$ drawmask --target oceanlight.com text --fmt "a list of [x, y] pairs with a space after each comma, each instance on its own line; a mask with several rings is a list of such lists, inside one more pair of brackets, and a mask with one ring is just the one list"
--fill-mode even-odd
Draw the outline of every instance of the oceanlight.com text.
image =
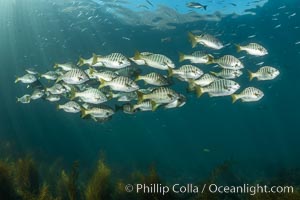
[[182, 184], [167, 185], [159, 184], [128, 184], [124, 187], [126, 192], [134, 192], [138, 194], [140, 193], [149, 194], [160, 194], [164, 195], [171, 192], [181, 194], [192, 194], [203, 193], [207, 192], [211, 193], [240, 194], [244, 194], [255, 195], [259, 193], [293, 193], [294, 191], [293, 186], [272, 186], [256, 184], [257, 185], [251, 185], [247, 184], [231, 186], [226, 185], [208, 184], [199, 185], [189, 184], [182, 185]]

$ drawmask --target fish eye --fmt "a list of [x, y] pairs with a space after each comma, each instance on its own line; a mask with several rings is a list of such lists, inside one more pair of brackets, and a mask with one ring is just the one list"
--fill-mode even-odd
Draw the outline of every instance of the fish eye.
[[107, 116], [111, 113], [108, 112], [106, 112], [106, 116]]

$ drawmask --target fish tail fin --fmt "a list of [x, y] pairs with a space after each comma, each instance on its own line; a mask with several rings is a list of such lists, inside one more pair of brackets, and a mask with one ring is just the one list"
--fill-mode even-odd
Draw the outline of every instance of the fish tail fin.
[[106, 82], [108, 82], [103, 79], [99, 78], [100, 84], [98, 88], [99, 89], [100, 89], [106, 86]]
[[59, 104], [58, 106], [57, 104], [56, 109], [59, 110], [61, 109]]
[[89, 67], [89, 74], [92, 75], [95, 73], [95, 69], [91, 67]]
[[141, 80], [141, 76], [139, 75], [137, 75], [135, 79], [135, 81], [137, 81]]
[[214, 57], [210, 54], [207, 55], [208, 58], [208, 62], [205, 64], [210, 64], [214, 63]]
[[95, 53], [93, 53], [93, 57], [92, 64], [93, 65], [97, 63], [98, 57]]
[[204, 93], [203, 90], [204, 89], [199, 86], [196, 86], [196, 93], [198, 98]]
[[179, 52], [179, 62], [181, 62], [185, 60], [185, 55], [183, 53]]
[[139, 51], [136, 51], [134, 57], [135, 60], [140, 60], [141, 59], [141, 55]]
[[207, 9], [207, 5], [204, 5], [203, 8], [205, 11]]
[[14, 83], [18, 83], [19, 82], [19, 78], [17, 77], [15, 81], [14, 82]]
[[88, 115], [87, 110], [86, 110], [83, 108], [81, 108], [81, 118], [84, 118]]
[[70, 92], [70, 98], [69, 96], [70, 100], [72, 100], [76, 98], [76, 92], [75, 88], [72, 88]]
[[234, 103], [238, 100], [238, 96], [235, 94], [233, 94], [231, 95], [232, 99], [232, 103]]
[[190, 92], [194, 90], [195, 88], [195, 80], [193, 79], [188, 79], [188, 86], [187, 91]]
[[84, 60], [80, 55], [79, 60], [77, 64], [79, 67], [83, 66], [84, 64]]
[[172, 77], [173, 75], [173, 69], [169, 67], [168, 68], [168, 77]]
[[16, 102], [17, 104], [20, 100], [20, 98], [16, 97]]
[[58, 65], [59, 64], [55, 63], [53, 68], [55, 69], [58, 68]]
[[138, 104], [141, 103], [144, 99], [144, 94], [142, 92], [138, 91], [136, 91], [138, 98]]
[[159, 106], [160, 105], [155, 102], [156, 101], [151, 101], [151, 105], [153, 113]]
[[235, 44], [237, 51], [238, 52], [242, 51], [241, 50], [241, 46], [239, 44]]
[[248, 69], [249, 76], [249, 80], [252, 81], [255, 76], [254, 73], [249, 70]]
[[190, 43], [191, 41], [192, 47], [193, 49], [196, 45], [197, 44], [196, 37], [193, 33], [189, 32], [188, 31], [188, 36]]

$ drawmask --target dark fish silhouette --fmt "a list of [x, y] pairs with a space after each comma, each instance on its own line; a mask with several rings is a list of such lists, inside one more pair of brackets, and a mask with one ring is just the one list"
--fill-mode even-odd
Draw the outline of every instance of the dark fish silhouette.
[[201, 9], [202, 7], [205, 11], [207, 7], [207, 5], [203, 5], [199, 3], [195, 2], [190, 2], [186, 4], [187, 7], [192, 8]]

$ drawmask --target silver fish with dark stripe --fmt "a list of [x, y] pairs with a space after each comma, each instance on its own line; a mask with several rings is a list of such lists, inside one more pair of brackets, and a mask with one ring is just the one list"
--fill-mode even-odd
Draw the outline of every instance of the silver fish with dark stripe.
[[170, 103], [174, 101], [179, 98], [179, 94], [173, 90], [169, 88], [165, 87], [160, 87], [150, 92], [152, 93], [146, 94], [141, 93], [143, 92], [137, 91], [138, 98], [138, 102], [143, 102], [141, 101], [149, 99], [153, 101], [157, 104], [161, 104]]
[[221, 67], [225, 69], [231, 69], [235, 70], [244, 68], [244, 66], [242, 62], [237, 58], [231, 55], [225, 55], [221, 57], [216, 59], [212, 59], [211, 62], [212, 63], [216, 63]]
[[190, 79], [188, 80], [189, 84], [188, 90], [191, 91], [193, 91], [197, 85], [198, 86], [203, 87], [208, 85], [217, 80], [219, 80], [219, 78], [213, 75], [207, 73], [205, 74], [198, 79], [196, 80]]
[[167, 70], [169, 68], [175, 68], [175, 66], [171, 59], [166, 56], [161, 54], [156, 54], [144, 55], [140, 54], [142, 53], [136, 52], [134, 58], [136, 60], [144, 60], [146, 65], [150, 66], [151, 67], [163, 70]]
[[20, 77], [18, 77], [15, 81], [15, 83], [20, 82], [27, 84], [30, 84], [35, 82], [36, 80], [37, 82], [37, 78], [32, 74], [25, 74], [24, 76]]
[[[144, 60], [142, 59], [135, 59], [134, 57], [130, 57], [132, 58], [128, 58], [136, 64], [139, 65], [145, 65], [146, 64]], [[147, 52], [141, 52], [140, 55], [144, 56], [148, 56], [152, 54], [153, 54], [155, 53]]]
[[49, 71], [45, 73], [39, 76], [43, 78], [44, 78], [48, 80], [55, 80], [59, 77], [58, 76], [57, 72], [53, 71]]
[[54, 66], [55, 70], [57, 68], [61, 68], [63, 71], [69, 71], [77, 67], [72, 63], [68, 62], [70, 63], [66, 63], [60, 64], [56, 63]]
[[87, 116], [88, 115], [90, 115], [95, 118], [106, 118], [111, 116], [115, 113], [114, 112], [110, 107], [102, 105], [97, 106], [99, 107], [94, 107], [86, 109], [81, 109], [81, 117], [83, 118]]
[[78, 97], [84, 102], [94, 104], [99, 104], [107, 101], [108, 100], [105, 94], [103, 94], [100, 90], [93, 88], [89, 88], [82, 92], [77, 92], [73, 91], [72, 90], [70, 99], [73, 100], [73, 99]]
[[250, 76], [250, 80], [251, 80], [256, 77], [259, 80], [271, 80], [275, 78], [280, 74], [279, 70], [276, 69], [276, 68], [269, 66], [263, 66], [265, 67], [261, 67], [258, 71], [254, 73], [250, 71], [249, 72]]
[[191, 42], [192, 46], [193, 49], [197, 44], [201, 44], [202, 45], [210, 48], [219, 50], [220, 49], [224, 47], [224, 46], [218, 39], [213, 36], [208, 34], [194, 35], [193, 33], [189, 32], [188, 34], [190, 42]]
[[157, 86], [164, 86], [169, 84], [167, 79], [163, 76], [157, 73], [153, 72], [151, 73], [150, 73], [146, 75], [139, 75], [136, 79], [135, 81], [142, 80], [146, 81], [145, 82], [145, 83]]
[[34, 100], [39, 99], [44, 96], [44, 91], [40, 89], [35, 89], [31, 95], [31, 99]]
[[116, 91], [125, 92], [130, 92], [135, 91], [139, 89], [139, 86], [132, 80], [127, 77], [122, 76], [118, 76], [120, 77], [117, 77], [111, 81], [106, 81], [102, 79], [100, 80], [101, 82], [101, 86], [100, 84], [99, 88], [104, 88], [102, 87], [109, 86], [112, 90]]
[[19, 98], [17, 96], [17, 102], [24, 103], [22, 104], [26, 104], [30, 103], [31, 99], [31, 95], [27, 94], [23, 95], [23, 96]]
[[213, 82], [209, 85], [204, 87], [196, 86], [196, 92], [198, 97], [199, 97], [204, 93], [208, 93], [210, 97], [223, 96], [227, 96], [232, 94], [237, 91], [240, 87], [241, 86], [237, 83], [231, 80], [224, 79], [220, 79]]
[[160, 105], [158, 104], [157, 104], [153, 101], [148, 99], [134, 105], [133, 106], [133, 110], [136, 111], [137, 109], [141, 111], [153, 111]]
[[218, 77], [220, 77], [226, 79], [234, 79], [241, 76], [244, 73], [240, 70], [224, 69], [223, 69], [219, 72], [213, 72], [211, 71], [210, 73]]
[[73, 101], [70, 101], [62, 105], [57, 105], [57, 109], [60, 110], [58, 109], [62, 109], [66, 112], [71, 113], [76, 113], [80, 112], [81, 108], [81, 107], [77, 102]]
[[182, 53], [179, 53], [179, 62], [181, 62], [185, 60], [190, 60], [191, 63], [208, 63], [213, 57], [212, 55], [204, 53], [205, 52], [200, 51], [196, 51], [194, 52], [190, 55], [186, 55]]
[[60, 95], [58, 95], [48, 94], [46, 98], [45, 99], [51, 102], [55, 102], [60, 100], [61, 99]]
[[94, 77], [99, 80], [102, 79], [106, 81], [110, 81], [117, 77], [118, 75], [115, 73], [111, 71], [101, 71], [99, 72], [94, 69], [90, 68], [89, 74], [93, 77]]
[[[80, 57], [78, 63], [76, 64], [80, 67], [84, 65], [87, 65], [93, 67], [102, 67], [103, 65], [104, 64], [100, 62], [96, 63], [94, 63], [93, 65], [94, 60], [96, 62], [97, 60], [97, 55], [95, 54], [94, 53], [92, 57], [88, 59], [83, 59], [85, 58]], [[98, 56], [100, 56], [99, 54]]]
[[168, 73], [169, 71], [169, 76], [173, 76], [173, 75], [178, 77], [186, 81], [189, 79], [196, 79], [203, 75], [203, 71], [197, 67], [192, 65], [184, 65], [177, 69], [173, 69], [169, 68]]
[[69, 84], [81, 84], [89, 80], [88, 76], [87, 75], [83, 70], [77, 69], [75, 68], [65, 73], [65, 74], [58, 78], [56, 82], [58, 82], [62, 80], [66, 83]]
[[241, 99], [243, 103], [244, 102], [250, 102], [259, 101], [264, 95], [264, 93], [260, 90], [254, 87], [246, 87], [241, 93], [237, 94], [233, 94], [232, 97], [232, 101], [233, 103], [239, 99]]
[[119, 69], [122, 68], [126, 67], [130, 65], [130, 62], [123, 54], [119, 53], [112, 53], [106, 56], [98, 56], [94, 55], [93, 65], [97, 63], [101, 63], [107, 68]]
[[235, 45], [237, 46], [237, 50], [238, 52], [241, 51], [246, 51], [248, 54], [258, 56], [263, 56], [268, 54], [268, 51], [262, 46], [256, 43], [248, 43], [250, 44], [243, 46], [239, 45]]
[[46, 88], [46, 91], [52, 93], [50, 94], [54, 94], [59, 95], [67, 92], [67, 89], [62, 85], [58, 83], [55, 84], [51, 87], [50, 88]]

